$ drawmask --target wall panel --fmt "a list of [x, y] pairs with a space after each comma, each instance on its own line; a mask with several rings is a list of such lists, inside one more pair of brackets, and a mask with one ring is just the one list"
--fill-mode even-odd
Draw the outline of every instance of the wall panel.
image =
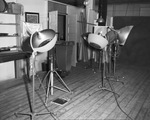
[[134, 26], [131, 31], [125, 44], [122, 48], [121, 46], [121, 53], [119, 57], [119, 61], [123, 63], [125, 63], [133, 65], [137, 65], [145, 67], [150, 67], [150, 33], [150, 25], [149, 20], [150, 22], [150, 17], [114, 17], [114, 25], [115, 29], [119, 29], [125, 26], [130, 25], [134, 25]]

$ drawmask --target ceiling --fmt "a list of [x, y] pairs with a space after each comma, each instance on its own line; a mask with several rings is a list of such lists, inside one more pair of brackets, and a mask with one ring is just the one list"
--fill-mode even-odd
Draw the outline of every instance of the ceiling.
[[[107, 0], [107, 3], [110, 4], [123, 3], [150, 3], [150, 0]], [[83, 6], [83, 2], [86, 0], [53, 0], [59, 2], [60, 2], [71, 5], [76, 6]], [[96, 0], [96, 4], [97, 4], [99, 0]]]

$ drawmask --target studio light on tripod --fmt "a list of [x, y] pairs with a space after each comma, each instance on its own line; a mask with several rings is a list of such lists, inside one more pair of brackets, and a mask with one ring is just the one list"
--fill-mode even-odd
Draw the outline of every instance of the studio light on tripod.
[[[117, 54], [119, 50], [119, 45], [122, 46], [125, 44], [127, 39], [129, 35], [131, 30], [132, 30], [133, 26], [126, 26], [118, 30], [112, 29], [114, 28], [109, 28], [110, 30], [111, 31], [107, 32], [106, 36], [109, 42], [109, 43], [114, 45], [113, 51], [113, 55], [110, 56], [113, 56], [113, 76], [114, 76], [117, 77], [115, 75], [116, 69], [116, 60]], [[118, 77], [116, 79], [118, 80], [116, 81], [120, 81], [118, 79]], [[110, 48], [112, 49], [111, 46]]]
[[[52, 113], [48, 110], [47, 111], [49, 112], [37, 113], [36, 114], [35, 107], [35, 73], [36, 75], [35, 66], [35, 61], [37, 53], [39, 52], [41, 53], [46, 52], [52, 49], [54, 46], [57, 40], [57, 35], [56, 35], [54, 30], [50, 29], [43, 29], [45, 30], [35, 32], [31, 35], [30, 40], [30, 45], [33, 51], [32, 52], [30, 67], [30, 68], [32, 72], [32, 104], [30, 108], [31, 108], [31, 113], [16, 113], [16, 115], [25, 115], [30, 116], [32, 120], [34, 120], [35, 116], [44, 115], [48, 114], [52, 115], [52, 116], [55, 120], [56, 118], [53, 113]], [[45, 108], [47, 109], [49, 108]]]
[[119, 45], [124, 45], [129, 35], [131, 30], [132, 30], [133, 26], [126, 26], [118, 30], [116, 30], [112, 28], [110, 28], [111, 32], [110, 30], [106, 35], [109, 42], [111, 43], [117, 40], [118, 38], [119, 42]]
[[[44, 78], [40, 83], [40, 87], [43, 83], [43, 81], [47, 81], [47, 77], [48, 79], [46, 90], [45, 104], [47, 107], [47, 105], [49, 94], [50, 91], [52, 96], [54, 92], [53, 88], [54, 89], [55, 88], [60, 90], [62, 91], [69, 92], [67, 91], [71, 92], [71, 91], [65, 83], [61, 77], [57, 72], [54, 67], [55, 53], [52, 49], [55, 45], [57, 40], [57, 35], [54, 30], [50, 29], [44, 29], [46, 30], [39, 31], [34, 33], [31, 37], [30, 41], [31, 47], [33, 50], [33, 52], [46, 52], [48, 53], [48, 57], [49, 71], [48, 69], [47, 73]], [[61, 83], [67, 90], [61, 88], [56, 86], [54, 86], [54, 72], [60, 80]], [[49, 51], [52, 50], [51, 52]]]

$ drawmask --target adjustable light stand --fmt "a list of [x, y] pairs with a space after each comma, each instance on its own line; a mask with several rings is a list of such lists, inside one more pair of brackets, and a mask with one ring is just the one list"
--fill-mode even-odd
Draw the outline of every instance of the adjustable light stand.
[[110, 90], [106, 88], [105, 84], [104, 86], [104, 81], [106, 78], [107, 82], [110, 82], [110, 78], [107, 76], [106, 67], [106, 62], [104, 57], [105, 57], [104, 49], [106, 48], [104, 48], [101, 52], [100, 54], [103, 54], [99, 56], [101, 56], [101, 65], [102, 63], [101, 68], [101, 74], [102, 72], [101, 77], [102, 78], [101, 81], [102, 85], [98, 87], [100, 87], [100, 90], [105, 90], [109, 92], [111, 92], [118, 95], [119, 96], [118, 94], [113, 91]]
[[[118, 47], [118, 43], [119, 42], [115, 41], [114, 45], [114, 49], [112, 52], [112, 45], [109, 45], [108, 49], [109, 57], [109, 65], [110, 63], [109, 68], [109, 73], [111, 73], [112, 72], [113, 74], [111, 77], [109, 74], [109, 78], [112, 80], [110, 81], [119, 82], [123, 84], [124, 84], [124, 82], [119, 80], [120, 77], [118, 76], [116, 76], [116, 62]], [[112, 70], [112, 65], [111, 64], [113, 61], [113, 72], [111, 70]], [[113, 51], [113, 56], [112, 54]], [[124, 78], [123, 76], [122, 78]]]
[[[66, 84], [61, 77], [54, 68], [54, 59], [53, 54], [52, 52], [50, 56], [50, 51], [48, 51], [48, 62], [50, 63], [49, 67], [50, 65], [50, 70], [49, 70], [44, 78], [41, 83], [39, 87], [39, 89], [42, 83], [43, 85], [44, 80], [45, 82], [48, 77], [49, 77], [47, 86], [46, 89], [47, 87], [46, 91], [45, 104], [46, 105], [47, 105], [49, 94], [49, 92], [52, 96], [54, 93], [54, 88], [55, 88], [62, 91], [67, 92], [71, 92], [71, 91], [67, 85]], [[54, 86], [54, 73], [57, 75], [61, 83], [67, 90], [61, 88], [56, 86]]]
[[15, 113], [16, 117], [18, 115], [26, 115], [31, 117], [31, 120], [35, 120], [34, 119], [36, 116], [49, 114], [56, 120], [57, 120], [57, 119], [54, 114], [55, 113], [50, 112], [46, 106], [45, 106], [48, 112], [40, 113], [36, 113], [35, 110], [35, 60], [37, 52], [33, 51], [35, 52], [32, 52], [32, 56], [30, 57], [32, 57], [32, 61], [30, 65], [32, 72], [32, 102], [31, 109], [31, 113]]
[[[97, 73], [97, 69], [99, 69], [99, 67], [97, 68], [93, 65], [98, 64], [98, 66], [100, 66], [98, 62], [96, 62], [98, 61], [93, 59], [95, 58], [90, 58], [90, 59], [87, 64], [89, 65], [85, 66], [85, 69], [92, 69], [93, 73]], [[92, 55], [93, 53], [94, 49], [93, 51], [92, 49]], [[96, 52], [98, 51], [94, 51]], [[96, 53], [96, 54], [97, 54], [98, 53]]]

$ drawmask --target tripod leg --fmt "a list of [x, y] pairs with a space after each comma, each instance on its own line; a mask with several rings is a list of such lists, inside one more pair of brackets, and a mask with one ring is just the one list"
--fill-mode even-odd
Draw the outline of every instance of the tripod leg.
[[[116, 76], [109, 76], [108, 79], [109, 77], [110, 81], [115, 82], [119, 82], [123, 84], [124, 86], [124, 82], [122, 81], [120, 81], [120, 77]], [[122, 78], [124, 78], [123, 76]]]
[[54, 71], [61, 81], [68, 91], [71, 92], [71, 90], [69, 88], [60, 76], [57, 72], [58, 71]]
[[38, 90], [42, 87], [41, 86], [44, 88], [45, 88], [43, 84], [44, 80], [45, 82], [50, 72], [49, 70], [46, 75], [42, 81], [40, 80], [39, 79], [40, 84]]
[[[47, 105], [49, 94], [50, 92], [52, 96], [54, 93], [54, 88], [56, 88], [63, 91], [68, 92], [68, 91], [71, 92], [71, 91], [67, 86], [63, 80], [60, 76], [54, 69], [54, 67], [53, 63], [54, 65], [53, 60], [53, 56], [52, 56], [48, 58], [52, 61], [50, 63], [49, 78], [46, 92], [45, 105]], [[54, 86], [54, 73], [56, 73], [56, 74], [59, 78], [61, 81], [61, 82], [67, 90], [62, 89], [58, 87]], [[46, 78], [48, 76], [47, 74]]]
[[119, 82], [123, 84], [125, 83], [121, 81], [120, 81], [118, 76], [115, 75], [116, 71], [116, 61], [117, 53], [118, 49], [119, 49], [117, 44], [114, 44], [114, 51], [113, 49], [114, 52], [112, 56], [112, 46], [110, 45], [108, 49], [109, 54], [108, 59], [109, 57], [109, 64], [108, 68], [109, 72], [108, 70], [109, 73], [107, 77], [108, 78], [110, 79], [108, 80], [115, 82]]
[[51, 81], [52, 80], [48, 80], [48, 84], [46, 92], [45, 103], [46, 107], [47, 106], [48, 96], [49, 98], [49, 93]]
[[[104, 79], [108, 80], [106, 81], [109, 82], [109, 86], [110, 84], [109, 78], [102, 76], [102, 86], [99, 86], [100, 89], [98, 90], [102, 90], [105, 91], [103, 90], [116, 94], [119, 98], [120, 95], [114, 91], [110, 90], [107, 88], [106, 87], [104, 84]], [[111, 87], [111, 86], [110, 85], [110, 87]]]
[[54, 89], [53, 91], [54, 87], [53, 89], [54, 83], [54, 74], [53, 70], [54, 72], [53, 63], [53, 58], [51, 61], [51, 66], [50, 79], [51, 83], [50, 81], [51, 89], [51, 95], [53, 95]]
[[50, 75], [49, 73], [50, 76], [49, 77], [47, 89], [46, 94], [45, 104], [47, 105], [48, 98], [50, 89], [51, 89], [51, 95], [53, 95], [53, 91], [54, 93], [53, 88], [54, 84], [53, 86], [54, 82], [53, 83], [54, 79], [53, 68], [53, 63], [51, 61], [51, 70], [49, 71]]
[[[109, 81], [119, 82], [123, 84], [125, 83], [122, 81], [121, 82], [119, 78], [121, 77], [116, 76], [116, 55], [114, 55], [113, 60], [113, 76], [109, 76], [107, 77], [111, 80]], [[123, 76], [122, 78], [124, 78]]]

